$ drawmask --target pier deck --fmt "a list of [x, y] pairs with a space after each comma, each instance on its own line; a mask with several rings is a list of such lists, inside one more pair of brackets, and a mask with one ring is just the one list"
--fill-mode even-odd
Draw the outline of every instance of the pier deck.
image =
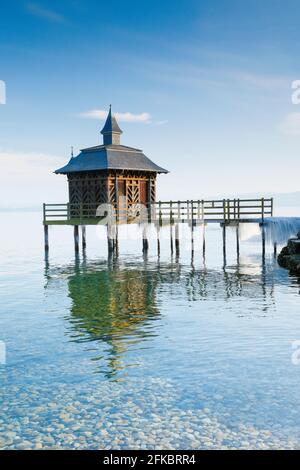
[[146, 205], [138, 204], [128, 204], [123, 206], [119, 203], [118, 207], [110, 204], [72, 204], [68, 203], [62, 204], [43, 204], [43, 225], [79, 225], [114, 224], [153, 223], [161, 226], [182, 223], [187, 223], [191, 225], [198, 225], [210, 223], [216, 223], [230, 225], [234, 225], [240, 223], [263, 223], [265, 218], [273, 216], [273, 199], [262, 198], [258, 199], [229, 199], [207, 200], [165, 201], [160, 201]]
[[[86, 225], [103, 225], [107, 227], [108, 253], [118, 253], [118, 233], [117, 226], [123, 224], [143, 224], [143, 253], [147, 252], [149, 245], [147, 230], [147, 223], [154, 224], [157, 230], [157, 252], [160, 253], [160, 241], [159, 234], [161, 226], [170, 226], [170, 242], [171, 250], [173, 254], [173, 234], [175, 238], [175, 247], [176, 255], [179, 255], [179, 224], [186, 223], [191, 227], [191, 250], [194, 254], [194, 228], [201, 225], [203, 229], [203, 255], [205, 251], [205, 228], [207, 224], [217, 223], [222, 227], [224, 263], [226, 263], [226, 226], [236, 226], [237, 244], [237, 252], [239, 257], [239, 223], [257, 223], [261, 224], [263, 257], [265, 253], [265, 219], [273, 216], [273, 199], [262, 198], [258, 199], [223, 199], [213, 200], [159, 201], [145, 205], [139, 204], [128, 204], [127, 198], [119, 200], [119, 205], [107, 204], [87, 204], [83, 203], [49, 204], [43, 204], [43, 216], [45, 247], [45, 252], [49, 251], [49, 242], [48, 229], [49, 225], [70, 225], [74, 227], [74, 238], [75, 252], [79, 252], [79, 226], [82, 226], [82, 249], [86, 248]], [[274, 245], [274, 254], [277, 249]]]

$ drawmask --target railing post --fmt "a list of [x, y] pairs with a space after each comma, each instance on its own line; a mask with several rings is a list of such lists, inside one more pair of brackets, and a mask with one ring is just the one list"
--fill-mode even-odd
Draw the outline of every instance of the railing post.
[[46, 219], [46, 205], [47, 204], [43, 203], [43, 220], [45, 223]]
[[238, 214], [238, 218], [240, 221], [240, 200], [238, 197], [238, 203], [237, 201], [238, 205], [238, 209], [237, 210]]
[[227, 200], [223, 199], [223, 214], [224, 224], [226, 221], [226, 201]]
[[67, 206], [67, 220], [70, 220], [71, 216], [70, 211], [70, 204], [68, 201]]
[[273, 217], [273, 213], [274, 203], [273, 196], [271, 199], [271, 217]]
[[159, 201], [159, 224], [161, 227], [162, 223], [162, 216], [161, 205], [161, 201]]
[[261, 199], [262, 209], [262, 221], [264, 221], [264, 212], [265, 212], [264, 208], [265, 202], [264, 198]]
[[194, 217], [193, 211], [194, 207], [193, 205], [194, 201], [192, 199], [191, 202], [191, 244], [192, 256], [194, 252]]

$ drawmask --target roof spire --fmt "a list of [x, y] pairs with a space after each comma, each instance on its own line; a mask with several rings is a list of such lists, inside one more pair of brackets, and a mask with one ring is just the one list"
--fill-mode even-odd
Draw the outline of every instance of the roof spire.
[[101, 133], [103, 136], [103, 145], [120, 145], [120, 136], [122, 132], [122, 131], [119, 127], [115, 117], [112, 113], [111, 109], [111, 105], [110, 104], [108, 115], [106, 121], [102, 130], [101, 129]]

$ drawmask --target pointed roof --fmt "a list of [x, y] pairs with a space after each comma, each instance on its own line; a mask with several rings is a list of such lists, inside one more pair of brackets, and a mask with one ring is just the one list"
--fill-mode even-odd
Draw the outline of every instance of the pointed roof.
[[111, 108], [111, 104], [109, 110], [109, 112], [106, 121], [102, 130], [101, 129], [101, 134], [105, 134], [116, 133], [120, 134], [123, 132], [122, 131], [119, 126], [115, 117], [112, 113]]
[[111, 106], [103, 128], [101, 132], [103, 135], [103, 145], [99, 145], [83, 149], [76, 157], [72, 155], [68, 164], [56, 170], [55, 174], [64, 174], [89, 171], [116, 170], [125, 170], [140, 171], [158, 173], [167, 173], [169, 171], [157, 165], [152, 161], [139, 149], [122, 145], [121, 146], [119, 137], [122, 131], [119, 127], [117, 122], [111, 111]]

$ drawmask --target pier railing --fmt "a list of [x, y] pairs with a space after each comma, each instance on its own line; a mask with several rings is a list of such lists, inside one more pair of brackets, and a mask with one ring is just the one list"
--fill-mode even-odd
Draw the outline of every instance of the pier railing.
[[107, 204], [81, 203], [75, 204], [70, 203], [62, 204], [43, 204], [43, 218], [44, 224], [87, 224], [95, 224], [100, 222], [105, 223], [109, 216], [117, 223], [138, 223], [147, 221], [153, 223], [157, 223], [161, 225], [177, 223], [188, 223], [197, 224], [209, 222], [230, 223], [243, 221], [244, 222], [258, 221], [261, 222], [267, 217], [273, 216], [273, 198], [262, 198], [258, 199], [229, 199], [207, 200], [165, 201], [161, 201], [150, 203], [145, 205], [128, 203], [119, 205]]

